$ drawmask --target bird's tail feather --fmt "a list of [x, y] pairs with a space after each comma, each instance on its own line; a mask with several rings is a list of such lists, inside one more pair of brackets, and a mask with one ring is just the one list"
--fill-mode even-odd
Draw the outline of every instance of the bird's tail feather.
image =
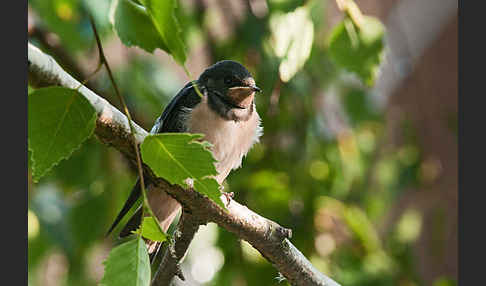
[[115, 220], [106, 234], [107, 237], [129, 211], [141, 195], [140, 179], [138, 179], [131, 192], [128, 199], [127, 200], [121, 210], [118, 214]]
[[[154, 214], [158, 219], [162, 229], [166, 232], [179, 211], [181, 207], [179, 203], [165, 192], [160, 190], [154, 189], [153, 190], [149, 184], [147, 194], [149, 203]], [[140, 196], [141, 195], [140, 180], [137, 180], [137, 182], [133, 188], [131, 193], [120, 212], [117, 216], [114, 222], [108, 231], [107, 235], [111, 233], [118, 224], [133, 206]], [[142, 209], [140, 206], [129, 220], [120, 233], [118, 237], [124, 237], [129, 235], [138, 228], [141, 222]]]
[[142, 208], [141, 205], [129, 220], [124, 227], [120, 233], [119, 236], [121, 238], [125, 237], [132, 234], [132, 231], [134, 231], [138, 228], [141, 223]]

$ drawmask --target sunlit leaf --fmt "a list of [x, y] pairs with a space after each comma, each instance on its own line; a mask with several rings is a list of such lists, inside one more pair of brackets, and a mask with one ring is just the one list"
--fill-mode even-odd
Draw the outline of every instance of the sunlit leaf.
[[186, 57], [186, 51], [184, 43], [181, 37], [182, 32], [177, 19], [175, 16], [175, 10], [177, 7], [177, 0], [171, 0], [159, 1], [155, 0], [140, 0], [146, 8], [153, 21], [154, 24], [169, 50], [169, 52], [179, 64], [184, 64]]
[[28, 211], [28, 239], [31, 239], [37, 237], [39, 233], [39, 221], [37, 217], [33, 211], [29, 210]]
[[111, 32], [111, 26], [107, 11], [109, 11], [110, 7], [112, 1], [108, 1], [104, 0], [103, 1], [97, 0], [82, 0], [85, 8], [92, 15], [99, 32], [103, 38], [103, 32]]
[[272, 34], [272, 41], [275, 54], [282, 59], [279, 68], [279, 74], [282, 81], [287, 82], [302, 68], [309, 57], [311, 52], [314, 34], [314, 26], [310, 18], [307, 7], [301, 7], [290, 13], [284, 14], [276, 14], [271, 16], [270, 22], [270, 26]]
[[213, 157], [206, 142], [198, 142], [197, 140], [202, 138], [203, 134], [175, 133], [166, 133], [147, 136], [141, 146], [141, 153], [143, 161], [150, 166], [156, 175], [165, 179], [172, 184], [176, 184], [187, 187], [187, 179], [192, 179], [194, 189], [201, 193], [206, 195], [219, 205], [224, 208], [224, 205], [220, 198], [219, 184], [213, 179], [208, 176], [218, 175], [214, 164], [216, 161]]
[[344, 210], [343, 215], [346, 222], [350, 229], [355, 235], [362, 243], [365, 248], [368, 252], [373, 252], [379, 250], [381, 247], [381, 242], [379, 238], [378, 234], [375, 228], [372, 223], [364, 212], [360, 208], [353, 206], [349, 206]]
[[332, 30], [329, 40], [329, 53], [333, 60], [340, 66], [350, 71], [355, 73], [368, 85], [372, 85], [377, 75], [380, 62], [382, 58], [384, 43], [384, 35], [385, 29], [382, 23], [376, 18], [367, 16], [363, 16], [360, 28], [350, 19], [346, 18]]
[[163, 242], [167, 240], [167, 236], [165, 233], [161, 232], [160, 228], [157, 225], [157, 223], [153, 217], [144, 217], [143, 223], [142, 224], [140, 228], [135, 231], [135, 233], [140, 234], [144, 237], [153, 241], [156, 241]]
[[167, 52], [170, 52], [159, 33], [153, 24], [151, 19], [145, 7], [135, 3], [130, 0], [113, 0], [111, 4], [110, 13], [110, 20], [121, 41], [128, 46], [137, 46], [151, 53], [157, 48], [159, 48]]
[[100, 284], [106, 286], [146, 286], [150, 285], [151, 274], [149, 256], [144, 242], [142, 238], [138, 237], [135, 239], [124, 243], [112, 249], [108, 257], [104, 262], [105, 268], [105, 272]]
[[397, 239], [401, 242], [406, 243], [415, 241], [419, 236], [421, 231], [422, 225], [422, 216], [420, 212], [414, 209], [407, 209], [400, 219], [400, 220], [396, 226], [396, 233]]
[[36, 90], [29, 94], [28, 115], [28, 147], [31, 152], [33, 180], [37, 181], [61, 160], [69, 157], [92, 133], [95, 127], [96, 113], [94, 109], [88, 101], [78, 92], [74, 90], [60, 87], [50, 87]]

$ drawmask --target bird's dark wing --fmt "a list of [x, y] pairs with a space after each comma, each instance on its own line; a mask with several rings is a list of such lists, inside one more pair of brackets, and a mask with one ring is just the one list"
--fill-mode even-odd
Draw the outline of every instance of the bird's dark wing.
[[184, 116], [188, 109], [194, 108], [201, 100], [197, 93], [195, 91], [193, 86], [191, 82], [188, 82], [184, 87], [172, 100], [169, 104], [165, 109], [162, 114], [157, 120], [151, 131], [154, 134], [158, 133], [173, 132], [186, 132], [184, 119], [185, 121], [186, 117]]
[[[150, 133], [181, 132], [185, 132], [185, 125], [183, 121], [187, 118], [183, 115], [189, 109], [194, 108], [201, 100], [197, 93], [195, 92], [191, 82], [187, 83], [171, 101], [164, 110], [161, 116], [156, 121]], [[115, 220], [107, 233], [108, 236], [133, 206], [140, 196], [141, 194], [140, 179], [138, 179], [122, 209], [118, 214]], [[120, 238], [130, 234], [131, 230], [135, 230], [140, 223], [141, 219], [141, 212], [140, 208], [131, 218], [120, 234]], [[148, 181], [145, 176], [144, 179], [145, 185], [148, 186]]]

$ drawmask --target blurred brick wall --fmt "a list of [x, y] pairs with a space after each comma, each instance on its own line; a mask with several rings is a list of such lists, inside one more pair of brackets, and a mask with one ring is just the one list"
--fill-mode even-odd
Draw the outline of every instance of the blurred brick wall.
[[[458, 100], [458, 24], [457, 15], [443, 26], [436, 40], [426, 48], [411, 71], [390, 96], [386, 107], [388, 136], [387, 147], [399, 147], [402, 143], [403, 130], [400, 124], [404, 119], [411, 122], [419, 140], [418, 144], [423, 155], [425, 171], [432, 169], [433, 176], [417, 190], [406, 190], [389, 215], [385, 224], [387, 228], [395, 225], [403, 211], [410, 207], [418, 208], [423, 214], [422, 234], [414, 245], [416, 268], [425, 285], [432, 285], [435, 280], [443, 276], [457, 280], [458, 266], [457, 222], [458, 214], [458, 156], [457, 133], [452, 129], [457, 122]], [[387, 25], [391, 11], [399, 2], [408, 0], [355, 0], [364, 14], [376, 16]], [[329, 27], [333, 27], [343, 18], [336, 5], [335, 1], [330, 1], [327, 11]], [[405, 39], [405, 41], [413, 41], [416, 39]], [[435, 15], [430, 15], [432, 21]], [[409, 54], [416, 54], [414, 50]]]
[[[458, 142], [453, 122], [457, 122], [458, 98], [458, 21], [457, 16], [446, 25], [438, 38], [423, 54], [412, 72], [391, 97], [389, 102], [387, 116], [389, 124], [398, 124], [394, 120], [401, 119], [410, 120], [416, 132], [425, 163], [430, 165], [437, 170], [435, 178], [421, 186], [419, 190], [411, 190], [407, 192], [400, 202], [402, 209], [411, 206], [417, 207], [423, 211], [424, 219], [421, 236], [414, 247], [417, 265], [417, 269], [427, 285], [431, 285], [438, 277], [446, 276], [457, 280], [458, 266], [458, 242], [457, 238], [458, 220]], [[401, 143], [395, 138], [389, 138], [397, 144]], [[395, 132], [395, 136], [399, 136], [399, 132]]]

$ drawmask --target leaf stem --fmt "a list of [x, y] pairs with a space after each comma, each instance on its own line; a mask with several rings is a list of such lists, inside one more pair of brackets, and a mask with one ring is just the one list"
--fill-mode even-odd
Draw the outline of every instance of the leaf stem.
[[[195, 85], [194, 81], [191, 81], [192, 86], [194, 87], [197, 94], [202, 98], [203, 98], [203, 95], [196, 84]], [[192, 77], [189, 71], [185, 65], [183, 65], [183, 68], [187, 76], [191, 79]]]
[[352, 0], [336, 0], [337, 5], [339, 9], [349, 17], [357, 28], [361, 30], [363, 19], [363, 15], [356, 3]]
[[[116, 94], [122, 105], [129, 124], [130, 130], [131, 140], [133, 144], [136, 154], [137, 166], [143, 198], [141, 228], [143, 228], [143, 221], [145, 211], [147, 210], [150, 215], [154, 218], [158, 227], [161, 232], [165, 234], [165, 232], [161, 229], [160, 224], [157, 218], [153, 213], [149, 204], [146, 192], [141, 158], [140, 153], [135, 137], [135, 131], [132, 122], [131, 116], [124, 99], [121, 95], [119, 91], [118, 87], [115, 81], [111, 70], [104, 54], [100, 39], [93, 18], [91, 14], [88, 14], [91, 25], [94, 33], [98, 48], [99, 54], [100, 66], [105, 65], [107, 71], [112, 84]], [[141, 236], [143, 229], [142, 230], [139, 235]]]

